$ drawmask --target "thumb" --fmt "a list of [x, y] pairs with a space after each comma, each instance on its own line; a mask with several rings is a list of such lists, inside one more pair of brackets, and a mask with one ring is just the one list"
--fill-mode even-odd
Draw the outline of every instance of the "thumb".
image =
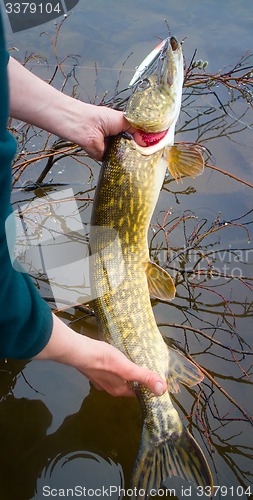
[[143, 140], [142, 135], [140, 130], [136, 129], [123, 117], [123, 128], [125, 132], [127, 132], [132, 135], [135, 142], [139, 145], [145, 147], [147, 146], [146, 142]]
[[144, 368], [134, 365], [136, 370], [132, 370], [131, 376], [127, 377], [128, 381], [136, 382], [148, 388], [151, 392], [157, 396], [161, 396], [165, 393], [167, 389], [167, 385], [163, 378], [162, 378], [157, 374], [148, 369]]

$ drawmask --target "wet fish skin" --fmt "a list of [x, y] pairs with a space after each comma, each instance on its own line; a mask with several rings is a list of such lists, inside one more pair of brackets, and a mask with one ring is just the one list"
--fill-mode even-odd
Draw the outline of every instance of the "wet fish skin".
[[[133, 86], [134, 92], [128, 102], [125, 115], [130, 123], [135, 127], [148, 132], [160, 132], [168, 128], [173, 125], [172, 133], [174, 134], [174, 127], [180, 111], [181, 101], [181, 91], [184, 77], [183, 64], [183, 56], [181, 48], [174, 36], [163, 41], [158, 47], [162, 45], [161, 49], [151, 67], [146, 69], [139, 80], [137, 77], [137, 80]], [[174, 43], [174, 50], [172, 48]]]
[[[173, 37], [165, 41], [158, 59], [137, 80], [125, 114], [130, 123], [151, 134], [169, 128], [164, 141], [146, 148], [138, 146], [129, 136], [122, 134], [113, 140], [101, 170], [94, 201], [91, 221], [90, 244], [92, 257], [91, 280], [93, 288], [95, 313], [99, 329], [104, 339], [122, 351], [129, 359], [158, 373], [167, 381], [169, 390], [162, 397], [155, 397], [147, 388], [135, 384], [134, 388], [142, 410], [144, 423], [141, 446], [132, 477], [132, 486], [146, 491], [146, 498], [150, 489], [158, 489], [167, 476], [178, 475], [196, 485], [212, 485], [212, 477], [206, 459], [197, 443], [184, 427], [178, 414], [172, 403], [169, 392], [178, 392], [179, 382], [191, 386], [203, 380], [203, 374], [188, 360], [174, 349], [167, 347], [157, 327], [150, 301], [150, 294], [164, 300], [172, 300], [176, 294], [173, 281], [167, 272], [149, 260], [147, 237], [148, 228], [163, 182], [167, 166], [176, 179], [183, 175], [199, 175], [203, 170], [203, 160], [199, 150], [184, 145], [174, 146], [174, 131], [180, 108], [183, 79], [183, 62], [181, 46]], [[140, 83], [147, 79], [145, 86]]]

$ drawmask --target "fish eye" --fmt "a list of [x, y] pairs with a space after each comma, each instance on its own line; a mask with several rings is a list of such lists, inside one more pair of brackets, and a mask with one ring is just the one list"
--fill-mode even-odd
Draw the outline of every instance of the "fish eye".
[[140, 82], [139, 87], [140, 89], [144, 90], [150, 87], [150, 83], [148, 79], [144, 79]]

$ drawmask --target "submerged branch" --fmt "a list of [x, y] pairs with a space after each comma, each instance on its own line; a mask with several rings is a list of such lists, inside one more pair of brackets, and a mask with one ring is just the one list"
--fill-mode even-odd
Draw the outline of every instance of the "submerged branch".
[[229, 172], [216, 166], [212, 165], [208, 163], [205, 163], [205, 167], [209, 168], [223, 174], [224, 175], [229, 177], [240, 183], [241, 183], [251, 188], [253, 188], [253, 184], [240, 178]]
[[232, 353], [237, 353], [239, 354], [253, 356], [253, 351], [246, 351], [233, 348], [222, 343], [212, 337], [204, 332], [200, 329], [193, 327], [189, 325], [183, 325], [175, 323], [168, 323], [158, 322], [157, 325], [159, 327], [165, 327], [165, 326], [173, 328], [181, 329], [185, 331], [187, 330], [202, 336], [206, 339], [212, 343], [217, 345], [222, 348], [231, 352]]
[[199, 365], [188, 353], [187, 356], [203, 373], [219, 391], [236, 407], [238, 408], [248, 422], [253, 426], [253, 417], [249, 415], [245, 409], [222, 387], [203, 366]]
[[186, 350], [177, 345], [176, 348], [180, 350], [194, 365], [198, 367], [201, 372], [205, 375], [212, 384], [214, 386], [237, 408], [239, 409], [239, 410], [247, 421], [253, 426], [253, 417], [249, 415], [247, 411], [225, 390], [214, 378], [203, 366], [196, 362], [196, 361]]
[[[253, 65], [252, 63], [253, 55], [246, 52], [234, 67], [229, 71], [218, 72], [214, 74], [206, 72], [207, 61], [195, 61], [196, 50], [191, 60], [189, 66], [186, 68], [184, 86], [186, 88], [196, 89], [200, 92], [207, 89], [214, 94], [213, 88], [220, 84], [227, 88], [231, 96], [232, 101], [235, 100], [237, 95], [243, 98], [253, 107]], [[223, 106], [222, 102], [218, 99], [220, 106]]]

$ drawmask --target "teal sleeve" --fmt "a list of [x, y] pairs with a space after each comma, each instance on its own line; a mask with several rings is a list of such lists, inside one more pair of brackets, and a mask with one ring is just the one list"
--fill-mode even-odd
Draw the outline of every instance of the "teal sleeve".
[[16, 141], [6, 129], [8, 117], [8, 90], [7, 73], [8, 53], [5, 48], [2, 20], [0, 10], [0, 357], [10, 357], [20, 359], [27, 359], [36, 355], [45, 347], [52, 333], [52, 316], [49, 306], [40, 296], [30, 278], [27, 274], [16, 271], [12, 266], [7, 245], [5, 229], [5, 221], [12, 211], [10, 203], [11, 183], [11, 166], [16, 150]]

